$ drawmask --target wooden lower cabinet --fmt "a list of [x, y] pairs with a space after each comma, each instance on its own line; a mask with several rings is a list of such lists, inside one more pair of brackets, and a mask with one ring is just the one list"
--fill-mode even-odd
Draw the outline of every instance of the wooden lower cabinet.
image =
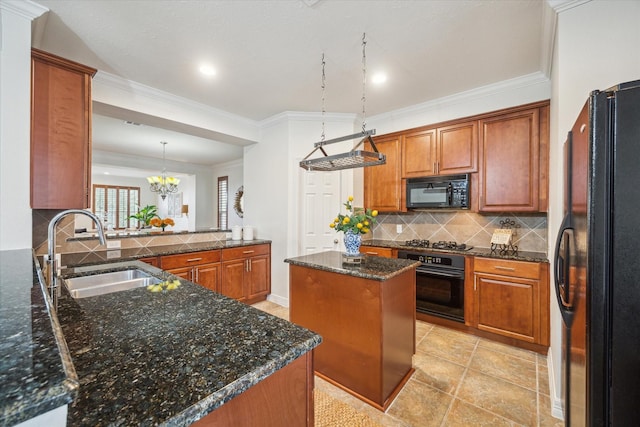
[[375, 246], [363, 245], [360, 249], [361, 253], [368, 255], [378, 256], [390, 258], [397, 258], [397, 249], [390, 248], [386, 247], [379, 247]]
[[464, 304], [469, 304], [467, 324], [479, 330], [525, 342], [545, 346], [549, 346], [549, 271], [547, 263], [539, 263], [476, 257], [473, 262], [473, 283], [467, 285], [467, 297]]
[[264, 300], [271, 290], [270, 253], [270, 244], [262, 244], [235, 248], [223, 249], [221, 256], [222, 261], [221, 265], [222, 271], [219, 292], [227, 296], [249, 304]]
[[228, 426], [249, 427], [314, 426], [314, 411], [313, 390], [314, 386], [313, 365], [313, 352], [308, 352], [255, 385], [196, 422], [191, 426], [200, 427]]
[[184, 254], [163, 256], [160, 261], [160, 267], [166, 271], [177, 276], [193, 282], [213, 291], [219, 292], [221, 270], [220, 265], [220, 250], [210, 251], [196, 252]]

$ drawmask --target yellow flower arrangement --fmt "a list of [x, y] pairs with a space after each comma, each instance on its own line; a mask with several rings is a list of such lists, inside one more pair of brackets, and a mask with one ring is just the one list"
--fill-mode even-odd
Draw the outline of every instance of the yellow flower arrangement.
[[175, 224], [172, 218], [166, 218], [162, 219], [158, 217], [157, 217], [150, 219], [150, 225], [160, 228], [164, 231], [166, 226], [174, 226]]
[[344, 205], [351, 214], [345, 215], [339, 214], [329, 226], [337, 231], [341, 231], [345, 232], [349, 231], [355, 234], [365, 234], [371, 230], [371, 228], [376, 221], [378, 211], [374, 210], [355, 207], [352, 206], [353, 196], [349, 196], [347, 201]]

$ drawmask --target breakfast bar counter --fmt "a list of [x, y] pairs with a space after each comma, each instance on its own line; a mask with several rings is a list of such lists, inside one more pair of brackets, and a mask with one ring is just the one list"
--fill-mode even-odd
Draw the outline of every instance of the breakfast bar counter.
[[378, 409], [386, 410], [400, 391], [413, 372], [412, 357], [415, 351], [415, 268], [420, 262], [371, 256], [364, 256], [361, 264], [343, 264], [342, 252], [330, 251], [286, 259], [289, 264], [290, 317], [291, 321], [323, 335], [323, 343], [314, 350], [314, 365], [316, 374]]
[[153, 288], [142, 287], [85, 298], [73, 298], [63, 284], [55, 309], [43, 288], [41, 272], [31, 250], [0, 252], [0, 311], [2, 338], [0, 345], [0, 425], [12, 425], [67, 405], [66, 426], [145, 425], [186, 426], [202, 422], [217, 425], [265, 425], [269, 422], [313, 426], [313, 350], [322, 340], [318, 334], [214, 292], [140, 261], [115, 262], [65, 269], [61, 272], [64, 277], [86, 276], [123, 270], [139, 269], [165, 282], [179, 280], [180, 284], [156, 293]]

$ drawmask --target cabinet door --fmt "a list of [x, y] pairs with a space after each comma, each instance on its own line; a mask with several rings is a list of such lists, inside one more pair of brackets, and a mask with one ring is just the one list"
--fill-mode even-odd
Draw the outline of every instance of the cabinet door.
[[192, 267], [182, 267], [180, 268], [168, 269], [166, 271], [172, 274], [187, 280], [192, 281], [193, 281], [194, 276]]
[[256, 256], [258, 257], [253, 257], [248, 260], [249, 264], [247, 278], [247, 287], [249, 291], [247, 297], [248, 301], [258, 297], [265, 297], [270, 291], [270, 256]]
[[477, 171], [478, 146], [477, 139], [477, 121], [472, 121], [439, 128], [437, 130], [437, 150], [436, 175], [442, 175], [464, 173], [471, 173]]
[[[398, 136], [374, 141], [378, 150], [386, 155], [386, 164], [375, 166], [364, 168], [364, 203], [367, 208], [376, 209], [382, 212], [397, 212], [402, 210], [401, 189], [400, 138]], [[367, 150], [372, 148], [367, 144]]]
[[97, 70], [33, 49], [32, 54], [31, 145], [31, 207], [35, 209], [63, 209], [76, 208], [83, 209], [89, 207], [89, 193], [91, 174], [91, 147], [90, 138], [91, 102], [91, 79]]
[[432, 129], [415, 133], [410, 133], [404, 136], [402, 140], [402, 178], [421, 177], [435, 174], [436, 162], [436, 130]]
[[220, 263], [212, 264], [201, 265], [194, 268], [195, 276], [193, 281], [198, 284], [206, 288], [219, 293], [220, 283]]
[[222, 279], [221, 279], [219, 292], [224, 295], [238, 300], [243, 302], [246, 298], [245, 285], [245, 271], [247, 268], [247, 263], [246, 259], [239, 259], [237, 260], [222, 262]]
[[535, 212], [539, 211], [540, 187], [540, 160], [539, 109], [537, 108], [480, 120], [480, 159], [481, 163], [479, 177], [479, 211], [486, 212], [514, 211], [519, 212]]
[[539, 297], [539, 284], [537, 280], [476, 273], [474, 279], [476, 310], [476, 325], [478, 329], [518, 339], [527, 342], [536, 343], [540, 335], [539, 326], [540, 322]]

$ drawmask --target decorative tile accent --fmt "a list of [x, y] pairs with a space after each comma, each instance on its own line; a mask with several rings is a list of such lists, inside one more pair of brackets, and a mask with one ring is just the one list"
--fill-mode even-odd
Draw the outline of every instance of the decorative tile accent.
[[[514, 243], [520, 251], [541, 252], [546, 254], [548, 237], [547, 218], [546, 214], [525, 214], [507, 213], [496, 215], [483, 215], [466, 211], [444, 212], [424, 212], [418, 211], [405, 214], [379, 214], [378, 223], [373, 229], [372, 238], [382, 240], [402, 241], [414, 239], [427, 239], [431, 241], [454, 241], [477, 247], [490, 247], [490, 242], [494, 229], [500, 228], [500, 221], [507, 218], [516, 222], [519, 226], [514, 237]], [[403, 225], [403, 232], [399, 234], [395, 231], [397, 223]]]

